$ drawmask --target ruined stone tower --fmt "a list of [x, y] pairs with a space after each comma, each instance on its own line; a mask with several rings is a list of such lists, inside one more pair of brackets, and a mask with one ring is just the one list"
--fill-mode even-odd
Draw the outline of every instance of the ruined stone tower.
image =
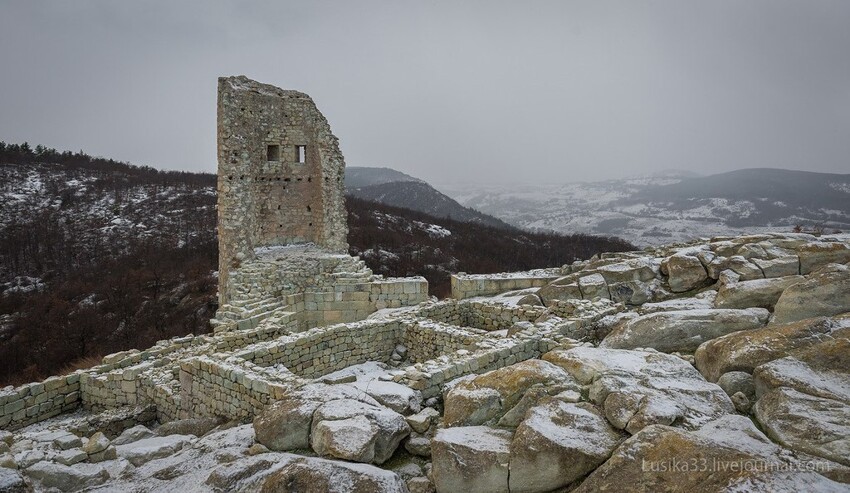
[[331, 132], [328, 122], [308, 95], [295, 91], [285, 90], [240, 76], [218, 78], [218, 178], [219, 300], [223, 305], [229, 298], [229, 275], [231, 270], [256, 257], [257, 248], [312, 243], [330, 252], [343, 253], [347, 251], [347, 220], [344, 205], [344, 160], [338, 146], [338, 140]]

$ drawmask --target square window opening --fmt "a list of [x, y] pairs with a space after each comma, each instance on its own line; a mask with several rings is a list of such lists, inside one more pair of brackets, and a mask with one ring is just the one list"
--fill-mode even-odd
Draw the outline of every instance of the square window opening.
[[280, 161], [280, 145], [267, 145], [267, 161]]

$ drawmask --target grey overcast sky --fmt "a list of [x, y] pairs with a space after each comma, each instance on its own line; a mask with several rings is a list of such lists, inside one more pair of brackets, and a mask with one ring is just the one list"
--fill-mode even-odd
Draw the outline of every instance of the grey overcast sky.
[[215, 171], [216, 77], [243, 74], [260, 81], [309, 93], [329, 120], [349, 166], [389, 166], [433, 182], [546, 183], [613, 178], [673, 168], [709, 173], [747, 167], [775, 167], [850, 174], [850, 0], [464, 1], [236, 1], [0, 0], [0, 140], [43, 144], [168, 169]]

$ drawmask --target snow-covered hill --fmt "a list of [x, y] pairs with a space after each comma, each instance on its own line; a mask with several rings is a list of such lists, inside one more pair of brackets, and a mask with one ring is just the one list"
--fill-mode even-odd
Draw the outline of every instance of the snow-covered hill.
[[806, 229], [839, 230], [850, 229], [850, 175], [830, 174], [769, 169], [752, 169], [701, 177], [688, 176], [673, 172], [652, 176], [607, 181], [537, 186], [490, 186], [471, 184], [440, 186], [441, 190], [462, 204], [495, 216], [519, 228], [567, 233], [578, 232], [619, 236], [638, 245], [654, 245], [709, 236], [783, 230], [790, 231], [799, 225]]

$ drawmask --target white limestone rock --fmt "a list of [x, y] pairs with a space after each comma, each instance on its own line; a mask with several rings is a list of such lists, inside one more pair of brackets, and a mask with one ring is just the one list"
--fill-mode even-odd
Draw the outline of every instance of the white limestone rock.
[[90, 455], [98, 453], [104, 451], [111, 443], [109, 439], [101, 432], [97, 432], [91, 436], [84, 446], [82, 448], [83, 451]]
[[402, 414], [409, 414], [419, 412], [422, 406], [422, 397], [421, 392], [414, 390], [407, 386], [392, 382], [381, 381], [377, 380], [357, 381], [351, 385], [361, 390], [373, 398], [382, 405]]
[[123, 445], [146, 438], [154, 436], [154, 433], [149, 429], [143, 425], [137, 425], [127, 429], [119, 435], [116, 439], [112, 441], [113, 446]]
[[267, 406], [255, 417], [253, 424], [257, 441], [273, 451], [288, 451], [302, 449], [308, 449], [310, 445], [310, 431], [315, 410], [322, 404], [318, 401], [308, 400], [302, 400], [295, 398], [288, 398], [273, 403]]
[[696, 256], [684, 254], [676, 254], [661, 261], [661, 272], [667, 275], [671, 291], [678, 293], [689, 291], [703, 286], [709, 283], [709, 276], [701, 261]]
[[783, 292], [789, 287], [805, 280], [804, 276], [787, 276], [784, 277], [725, 283], [721, 283], [715, 302], [716, 308], [723, 308], [738, 309], [754, 307], [773, 309]]
[[846, 491], [847, 486], [804, 468], [808, 465], [799, 458], [792, 456], [774, 444], [758, 430], [748, 418], [738, 415], [729, 415], [705, 424], [700, 430], [690, 432], [682, 429], [659, 425], [648, 426], [627, 440], [615, 450], [610, 459], [595, 470], [573, 492], [588, 493], [600, 491], [688, 491], [712, 493], [727, 493], [731, 491], [795, 493], [802, 491], [837, 492]]
[[356, 462], [371, 463], [375, 458], [375, 447], [378, 436], [378, 429], [364, 416], [358, 415], [350, 418], [337, 420], [322, 420], [314, 427], [311, 437], [312, 448], [317, 454]]
[[840, 353], [837, 360], [822, 359], [816, 360], [812, 364], [790, 357], [781, 358], [758, 366], [753, 372], [754, 392], [760, 397], [777, 388], [784, 387], [790, 388], [809, 395], [840, 401], [850, 404], [850, 353]]
[[7, 493], [29, 493], [33, 492], [33, 488], [23, 475], [19, 471], [0, 466], [0, 492]]
[[571, 389], [578, 390], [579, 386], [569, 374], [562, 369], [548, 362], [540, 360], [528, 360], [510, 366], [461, 380], [447, 392], [444, 401], [444, 426], [495, 424], [506, 413], [519, 403], [524, 394], [534, 385], [540, 385], [560, 391]]

